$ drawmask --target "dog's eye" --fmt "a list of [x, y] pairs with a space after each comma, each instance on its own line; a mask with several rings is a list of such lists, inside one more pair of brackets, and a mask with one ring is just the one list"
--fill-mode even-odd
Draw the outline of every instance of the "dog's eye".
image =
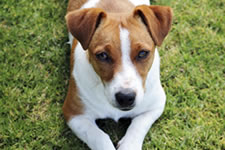
[[148, 54], [149, 56], [149, 51], [145, 50], [141, 50], [136, 57], [137, 60], [141, 60], [147, 58]]
[[96, 58], [101, 61], [110, 61], [110, 58], [106, 52], [101, 52], [96, 54]]

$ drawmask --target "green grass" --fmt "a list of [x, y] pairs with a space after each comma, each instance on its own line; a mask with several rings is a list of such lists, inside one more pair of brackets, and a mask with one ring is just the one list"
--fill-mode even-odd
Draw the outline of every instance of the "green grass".
[[[67, 44], [67, 31], [64, 18], [68, 1], [64, 0], [60, 1], [56, 0], [40, 0], [36, 1], [26, 0], [1, 0], [0, 3], [0, 149], [65, 149], [86, 150], [87, 146], [78, 139], [76, 137], [66, 125], [64, 121], [61, 108], [67, 91], [69, 74], [69, 54], [70, 50]], [[152, 4], [165, 5], [170, 5], [174, 10], [174, 19], [172, 29], [169, 35], [160, 49], [161, 61], [161, 80], [167, 95], [167, 101], [166, 108], [162, 116], [153, 126], [146, 137], [143, 148], [145, 150], [155, 149], [166, 150], [172, 150], [176, 149], [185, 150], [214, 150], [225, 149], [225, 55], [225, 0], [154, 0]], [[122, 137], [128, 122], [117, 124], [112, 121], [107, 121], [99, 124], [110, 135], [114, 143]]]

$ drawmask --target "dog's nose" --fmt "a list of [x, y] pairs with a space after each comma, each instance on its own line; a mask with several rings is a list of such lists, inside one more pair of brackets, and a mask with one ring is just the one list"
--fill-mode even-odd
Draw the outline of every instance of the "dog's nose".
[[128, 89], [121, 91], [115, 94], [116, 99], [118, 104], [120, 105], [121, 109], [128, 109], [132, 108], [135, 100], [136, 94], [136, 93], [130, 90], [126, 90]]

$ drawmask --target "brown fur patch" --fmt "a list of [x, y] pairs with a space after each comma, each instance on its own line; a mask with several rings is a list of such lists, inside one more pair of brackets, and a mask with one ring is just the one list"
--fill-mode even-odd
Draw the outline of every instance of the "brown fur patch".
[[79, 9], [88, 1], [86, 0], [69, 0], [69, 1], [67, 9], [67, 13], [68, 13], [75, 10]]
[[128, 0], [101, 0], [96, 6], [96, 7], [101, 8], [107, 12], [108, 13], [125, 13], [123, 12], [127, 13], [132, 11], [134, 7], [134, 5]]
[[83, 104], [82, 104], [80, 99], [77, 94], [78, 91], [76, 86], [74, 78], [71, 76], [69, 84], [69, 87], [68, 92], [66, 98], [64, 102], [63, 109], [64, 116], [67, 122], [74, 116], [82, 114], [83, 108]]
[[[116, 22], [116, 21], [109, 18], [108, 17], [96, 31], [90, 44], [89, 51], [89, 60], [97, 74], [100, 76], [103, 82], [106, 82], [111, 80], [116, 72], [120, 69], [121, 59], [120, 41], [119, 28], [119, 22]], [[103, 62], [99, 60], [96, 58], [96, 54], [100, 52], [106, 52], [112, 60], [109, 62]]]
[[96, 8], [91, 8], [87, 9], [77, 10], [71, 12], [66, 15], [67, 26], [72, 35], [80, 42], [84, 50], [85, 50], [89, 47], [90, 41], [91, 41], [97, 27], [100, 23], [101, 20], [106, 17], [106, 13], [102, 10], [104, 9]]
[[75, 49], [78, 43], [78, 41], [74, 38], [71, 50], [70, 55], [70, 74], [71, 76], [73, 71], [74, 65], [74, 57]]
[[134, 15], [137, 16], [141, 17], [141, 18], [143, 22], [147, 27], [149, 33], [152, 37], [156, 45], [159, 46], [161, 45], [164, 39], [168, 33], [171, 27], [172, 21], [172, 14], [173, 16], [172, 10], [170, 7], [162, 6], [152, 6], [140, 5], [142, 6], [137, 6], [134, 11]]

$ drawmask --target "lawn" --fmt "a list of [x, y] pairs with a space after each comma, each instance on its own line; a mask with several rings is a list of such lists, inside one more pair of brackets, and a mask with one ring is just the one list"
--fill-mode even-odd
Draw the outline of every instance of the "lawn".
[[[61, 108], [67, 91], [69, 75], [69, 57], [70, 49], [68, 44], [67, 31], [64, 18], [68, 1], [66, 0], [1, 0], [0, 3], [0, 149], [8, 150], [15, 149], [60, 150], [58, 149], [68, 150], [72, 149], [77, 150], [88, 150], [87, 146], [78, 139], [76, 137], [67, 126], [64, 121]], [[161, 62], [161, 80], [167, 96], [167, 101], [165, 110], [163, 114], [160, 118], [153, 126], [147, 135], [144, 142], [143, 150], [157, 149], [164, 150], [225, 150], [225, 8], [225, 0], [154, 0], [151, 4], [166, 5], [171, 6], [174, 11], [174, 19], [172, 29], [164, 43], [160, 48]], [[98, 123], [109, 134], [114, 142], [118, 141], [124, 133], [129, 121], [122, 121], [118, 124], [109, 120]]]

